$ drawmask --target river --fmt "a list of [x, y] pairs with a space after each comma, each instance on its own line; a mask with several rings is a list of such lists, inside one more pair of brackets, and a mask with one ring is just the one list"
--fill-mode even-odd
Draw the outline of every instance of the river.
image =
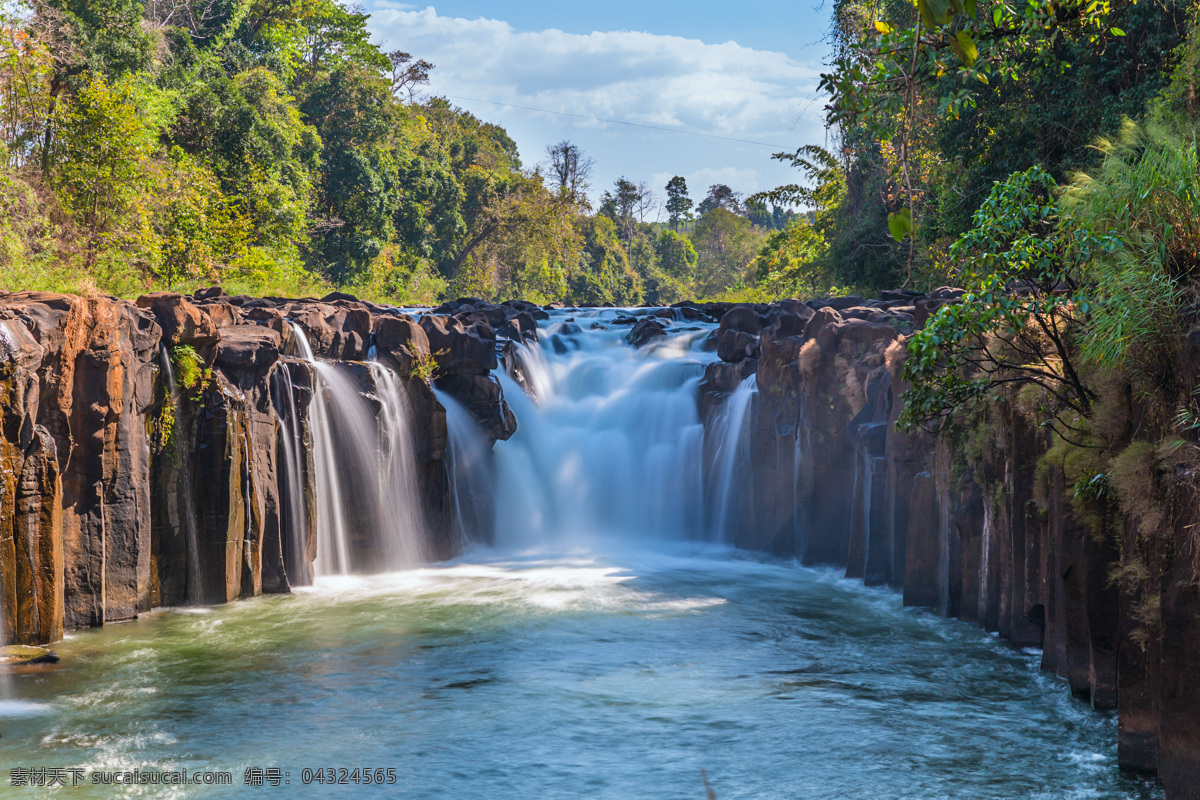
[[[6, 787], [5, 797], [355, 797], [705, 800], [709, 789], [719, 799], [1160, 798], [1159, 789], [1117, 770], [1115, 717], [1072, 697], [1064, 681], [1038, 669], [1039, 653], [1014, 649], [978, 627], [903, 607], [898, 594], [845, 579], [833, 571], [728, 550], [711, 526], [712, 487], [700, 465], [702, 444], [694, 398], [704, 359], [701, 330], [677, 322], [658, 348], [634, 351], [615, 327], [591, 331], [560, 314], [543, 326], [543, 347], [526, 353], [525, 372], [534, 400], [505, 378], [520, 427], [516, 437], [496, 446], [494, 485], [495, 547], [476, 546], [455, 561], [382, 575], [326, 575], [294, 593], [221, 606], [162, 610], [131, 623], [74, 633], [56, 647], [63, 664], [14, 676], [11, 700], [0, 704], [0, 763], [10, 768], [83, 768], [85, 785], [58, 789]], [[229, 771], [233, 786], [94, 786], [95, 770]], [[263, 769], [282, 786], [246, 787]], [[347, 786], [319, 783], [344, 768]]]

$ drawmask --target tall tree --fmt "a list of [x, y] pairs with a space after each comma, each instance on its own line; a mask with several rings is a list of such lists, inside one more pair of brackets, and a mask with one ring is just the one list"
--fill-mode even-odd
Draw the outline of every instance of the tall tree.
[[393, 94], [398, 96], [402, 93], [407, 94], [409, 103], [412, 104], [416, 102], [419, 87], [427, 85], [429, 81], [429, 74], [434, 68], [433, 64], [423, 59], [414, 60], [411, 54], [400, 50], [388, 52], [387, 56], [391, 70], [391, 87]]
[[669, 223], [673, 230], [677, 230], [680, 224], [687, 219], [694, 204], [689, 195], [685, 178], [681, 176], [673, 176], [665, 186], [667, 195], [666, 207], [669, 217]]
[[703, 296], [715, 294], [742, 283], [750, 277], [748, 268], [761, 246], [764, 236], [762, 230], [755, 227], [745, 218], [723, 208], [717, 208], [700, 217], [691, 236], [698, 256], [697, 273], [698, 289]]
[[728, 186], [723, 184], [717, 184], [709, 187], [708, 194], [698, 207], [699, 214], [702, 216], [716, 209], [723, 209], [735, 214], [741, 214], [741, 207], [740, 196]]
[[545, 151], [548, 159], [549, 175], [552, 187], [579, 203], [583, 203], [594, 164], [594, 160], [585, 155], [578, 146], [565, 139], [555, 144], [547, 146]]

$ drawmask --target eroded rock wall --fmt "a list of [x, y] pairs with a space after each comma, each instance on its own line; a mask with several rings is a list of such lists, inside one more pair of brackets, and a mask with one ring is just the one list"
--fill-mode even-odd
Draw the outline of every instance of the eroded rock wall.
[[[377, 415], [381, 407], [368, 357], [393, 370], [403, 386], [418, 466], [415, 480], [432, 540], [428, 550], [441, 559], [451, 556], [460, 544], [452, 533], [446, 416], [432, 389], [433, 380], [467, 406], [494, 439], [510, 436], [516, 424], [490, 369], [496, 365], [498, 339], [536, 340], [536, 323], [527, 304], [490, 305], [465, 298], [436, 316], [416, 317], [336, 293], [320, 300], [236, 297], [213, 287], [188, 296], [156, 292], [132, 302], [105, 296], [83, 297], [37, 293], [0, 293], [0, 630], [6, 642], [45, 643], [61, 638], [63, 631], [129, 619], [158, 605], [225, 602], [311, 583], [319, 527], [309, 406], [317, 383], [294, 338], [301, 333], [318, 359], [341, 362]], [[364, 541], [354, 561], [368, 571], [378, 558], [379, 544]]]
[[[1190, 528], [1198, 523], [1196, 480], [1176, 480], [1163, 517], [1139, 518], [1110, 500], [1081, 505], [1061, 464], [1046, 456], [1051, 444], [1047, 431], [1034, 428], [1008, 401], [999, 398], [989, 412], [990, 427], [975, 434], [968, 453], [960, 440], [897, 431], [895, 424], [903, 400], [903, 339], [943, 305], [956, 302], [962, 292], [946, 288], [927, 296], [891, 291], [877, 300], [853, 299], [734, 307], [722, 319], [718, 336], [720, 363], [709, 366], [699, 403], [711, 430], [740, 381], [755, 373], [758, 390], [746, 431], [751, 461], [743, 502], [729, 534], [738, 545], [844, 568], [846, 575], [902, 591], [905, 603], [974, 622], [1019, 646], [1042, 647], [1044, 667], [1062, 676], [1074, 694], [1096, 707], [1119, 710], [1119, 758], [1125, 768], [1159, 774], [1170, 798], [1200, 798], [1200, 553]], [[1119, 575], [1137, 569], [1136, 581]]]

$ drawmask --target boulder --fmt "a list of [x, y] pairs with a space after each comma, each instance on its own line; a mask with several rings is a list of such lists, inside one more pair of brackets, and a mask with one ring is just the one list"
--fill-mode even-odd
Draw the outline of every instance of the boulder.
[[443, 374], [455, 373], [463, 375], [485, 375], [498, 366], [496, 347], [496, 333], [490, 326], [480, 323], [465, 325], [458, 319], [431, 315], [421, 317], [420, 324], [427, 336], [430, 348]]
[[627, 342], [635, 348], [639, 348], [656, 339], [666, 336], [666, 325], [658, 319], [647, 317], [635, 324], [626, 338]]
[[168, 346], [188, 345], [198, 349], [207, 347], [216, 343], [220, 337], [218, 327], [211, 317], [181, 294], [169, 292], [160, 292], [140, 296], [136, 302], [137, 307], [150, 310], [162, 331], [162, 342]]

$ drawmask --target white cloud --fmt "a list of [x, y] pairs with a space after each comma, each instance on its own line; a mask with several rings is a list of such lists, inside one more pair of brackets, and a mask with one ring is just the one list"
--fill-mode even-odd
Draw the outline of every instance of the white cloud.
[[[502, 20], [441, 17], [432, 6], [416, 11], [410, 6], [379, 0], [371, 9], [371, 28], [388, 49], [400, 48], [436, 64], [430, 91], [454, 98], [469, 98], [690, 131], [793, 148], [823, 139], [819, 103], [815, 103], [819, 68], [777, 52], [758, 50], [731, 42], [713, 44], [694, 39], [624, 30], [575, 35], [558, 30], [518, 31]], [[679, 167], [669, 162], [680, 153], [690, 154], [689, 170], [676, 172], [698, 182], [725, 182], [744, 193], [760, 189], [761, 173], [746, 164], [760, 158], [765, 172], [778, 173], [769, 166], [770, 149], [569, 117], [456, 101], [481, 117], [504, 123], [516, 138], [526, 162], [537, 162], [542, 146], [559, 138], [572, 138], [599, 157], [624, 157], [625, 165], [609, 164], [609, 171], [648, 175]], [[608, 171], [599, 168], [597, 177], [607, 181]]]

